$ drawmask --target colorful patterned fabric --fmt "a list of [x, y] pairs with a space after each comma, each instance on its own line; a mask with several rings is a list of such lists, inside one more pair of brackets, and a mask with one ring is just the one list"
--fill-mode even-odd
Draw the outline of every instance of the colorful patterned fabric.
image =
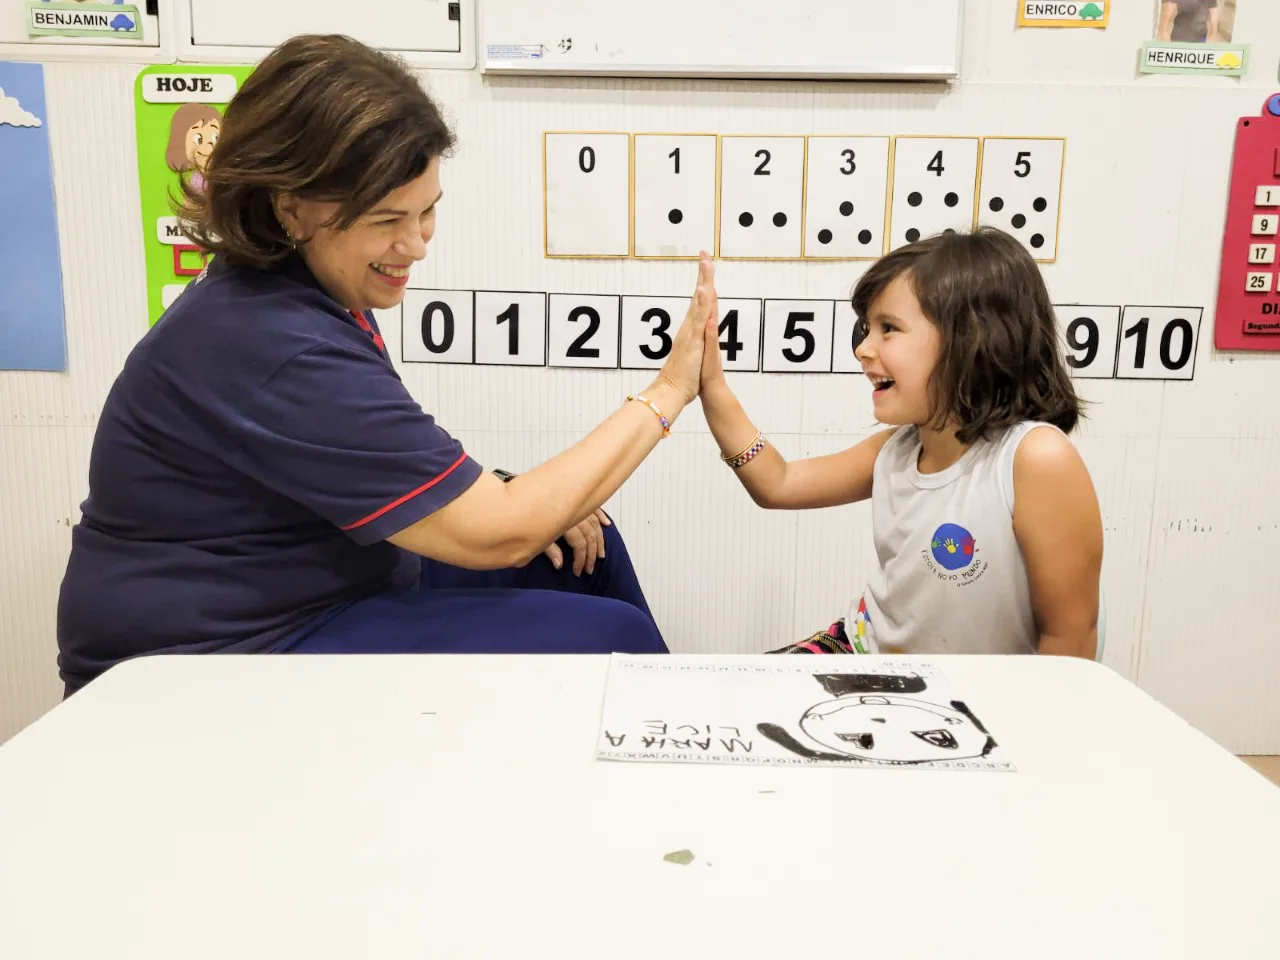
[[868, 630], [869, 618], [864, 600], [859, 602], [855, 623], [855, 635], [852, 642], [846, 631], [844, 617], [832, 624], [827, 630], [816, 633], [801, 641], [769, 652], [771, 654], [865, 654], [870, 652], [870, 643], [868, 639]]

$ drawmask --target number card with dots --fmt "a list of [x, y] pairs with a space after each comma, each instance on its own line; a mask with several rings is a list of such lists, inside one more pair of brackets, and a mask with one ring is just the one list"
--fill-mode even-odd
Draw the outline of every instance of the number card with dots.
[[1015, 237], [1038, 262], [1056, 261], [1061, 190], [1066, 142], [1061, 138], [1024, 138], [988, 137], [983, 139], [978, 212], [978, 224], [997, 227]]
[[804, 194], [805, 138], [780, 136], [723, 136], [720, 148], [720, 233], [719, 256], [726, 259], [800, 259], [803, 245], [801, 224]]
[[631, 135], [627, 133], [597, 133], [549, 132], [544, 135], [544, 192], [545, 256], [550, 257], [629, 257], [631, 252], [630, 199], [631, 191]]
[[886, 211], [891, 141], [889, 137], [827, 136], [809, 136], [807, 140], [805, 187], [805, 226], [803, 256], [810, 259], [876, 259], [882, 254]]
[[1237, 123], [1232, 174], [1222, 250], [1214, 341], [1218, 349], [1235, 350], [1280, 351], [1280, 277], [1278, 273], [1277, 244], [1280, 233], [1280, 92], [1267, 99], [1260, 117], [1241, 118]]
[[972, 229], [974, 223], [979, 151], [979, 139], [954, 137], [940, 138], [901, 136], [895, 138], [891, 214], [890, 251], [947, 230], [966, 231]]
[[701, 250], [716, 251], [716, 219], [718, 138], [716, 134], [635, 134], [633, 147], [634, 197], [633, 256], [637, 258], [696, 259]]

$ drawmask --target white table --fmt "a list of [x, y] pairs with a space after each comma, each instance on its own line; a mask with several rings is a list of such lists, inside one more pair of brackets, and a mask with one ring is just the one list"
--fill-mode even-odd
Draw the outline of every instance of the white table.
[[[983, 960], [1247, 958], [1280, 957], [1280, 791], [1111, 671], [1091, 663], [1051, 658], [934, 658], [1019, 766], [1018, 774], [851, 768], [777, 768], [609, 763], [592, 760], [607, 657], [208, 657], [143, 659], [117, 668], [0, 748], [0, 957], [15, 960], [292, 960], [554, 958], [979, 958]], [[664, 862], [663, 855], [683, 848], [697, 856], [687, 867]]]

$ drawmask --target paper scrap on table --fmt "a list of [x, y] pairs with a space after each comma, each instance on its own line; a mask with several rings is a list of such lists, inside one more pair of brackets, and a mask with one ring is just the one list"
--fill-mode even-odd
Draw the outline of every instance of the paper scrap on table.
[[706, 763], [785, 766], [904, 767], [1011, 772], [1017, 770], [980, 718], [980, 708], [963, 701], [939, 669], [924, 661], [861, 661], [858, 657], [787, 658], [769, 666], [728, 657], [639, 658], [616, 654], [611, 660], [596, 753], [596, 759], [639, 762]]

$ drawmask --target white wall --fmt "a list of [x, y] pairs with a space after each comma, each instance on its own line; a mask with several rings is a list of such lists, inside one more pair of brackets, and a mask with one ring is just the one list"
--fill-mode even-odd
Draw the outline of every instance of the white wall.
[[[478, 72], [432, 72], [423, 78], [455, 120], [462, 144], [444, 172], [446, 199], [432, 256], [413, 276], [414, 286], [685, 295], [693, 283], [688, 263], [546, 261], [541, 250], [541, 131], [551, 129], [765, 133], [1021, 134], [1069, 137], [1059, 261], [1044, 268], [1055, 302], [1192, 304], [1206, 307], [1193, 383], [1078, 381], [1094, 408], [1078, 441], [1098, 486], [1106, 525], [1107, 662], [1236, 753], [1280, 753], [1280, 701], [1267, 693], [1280, 661], [1272, 636], [1280, 602], [1267, 577], [1280, 533], [1280, 504], [1266, 492], [1280, 468], [1280, 413], [1269, 392], [1280, 358], [1214, 354], [1212, 311], [1234, 124], [1280, 87], [1273, 79], [1280, 52], [1280, 9], [1265, 0], [1246, 0], [1237, 21], [1237, 38], [1254, 43], [1251, 79], [1135, 77], [1139, 41], [1150, 33], [1151, 9], [1144, 1], [1119, 5], [1108, 31], [1014, 30], [1012, 4], [970, 1], [962, 81], [949, 88], [817, 83], [483, 79]], [[132, 110], [133, 67], [121, 64], [50, 64], [46, 70], [68, 302], [69, 374], [0, 373], [0, 701], [0, 741], [57, 702], [54, 625], [56, 593], [85, 484], [94, 424], [110, 382], [146, 323]], [[632, 549], [661, 627], [676, 651], [759, 651], [823, 627], [839, 614], [868, 571], [870, 527], [866, 507], [779, 516], [756, 511], [723, 465], [695, 407], [610, 505]], [[486, 465], [525, 469], [572, 443], [647, 379], [642, 373], [406, 365], [401, 372], [418, 399]], [[787, 456], [822, 454], [851, 444], [874, 428], [866, 382], [854, 376], [743, 374], [734, 383], [756, 422]], [[719, 268], [721, 296], [843, 297], [865, 264], [723, 262]], [[392, 353], [399, 354], [399, 323], [387, 330]]]

